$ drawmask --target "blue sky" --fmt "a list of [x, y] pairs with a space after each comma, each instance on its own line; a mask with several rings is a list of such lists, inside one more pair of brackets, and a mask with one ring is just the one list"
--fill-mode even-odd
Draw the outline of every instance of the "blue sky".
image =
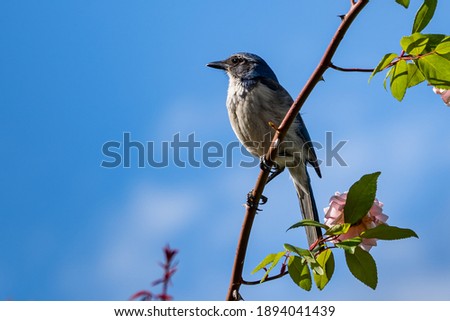
[[[122, 140], [124, 133], [130, 133], [132, 141], [154, 142], [155, 146], [172, 141], [176, 133], [184, 141], [193, 133], [202, 146], [211, 140], [224, 146], [236, 140], [228, 121], [225, 105], [227, 82], [225, 75], [204, 65], [243, 50], [259, 54], [271, 65], [284, 87], [295, 97], [318, 62], [349, 2], [327, 0], [320, 5], [302, 1], [230, 1], [212, 4], [205, 1], [3, 1], [0, 5], [0, 111], [2, 146], [0, 181], [0, 299], [27, 300], [125, 300], [136, 291], [150, 288], [150, 282], [160, 276], [161, 248], [168, 243], [179, 250], [179, 268], [169, 292], [178, 300], [223, 300], [226, 294], [237, 238], [244, 214], [245, 195], [254, 185], [259, 168], [240, 168], [239, 161], [247, 158], [234, 149], [232, 167], [176, 167], [172, 153], [165, 168], [138, 167], [136, 148], [131, 155], [131, 167], [101, 168], [103, 143]], [[379, 285], [375, 292], [354, 279], [346, 268], [343, 256], [338, 253], [336, 273], [325, 291], [302, 292], [287, 278], [264, 285], [242, 288], [242, 295], [249, 300], [429, 300], [450, 300], [450, 260], [445, 246], [449, 214], [450, 111], [426, 84], [412, 89], [400, 104], [383, 89], [381, 74], [368, 85], [368, 74], [345, 74], [329, 70], [301, 111], [313, 140], [325, 144], [325, 132], [333, 132], [333, 142], [347, 141], [340, 154], [349, 166], [322, 166], [322, 180], [312, 175], [318, 208], [324, 208], [335, 191], [344, 191], [363, 174], [380, 170], [378, 197], [383, 203], [390, 224], [414, 229], [421, 238], [380, 244], [370, 252], [378, 263]], [[374, 67], [385, 52], [399, 52], [399, 38], [409, 33], [419, 1], [413, 1], [408, 11], [391, 1], [372, 1], [356, 21], [332, 61], [344, 67]], [[304, 234], [284, 231], [300, 218], [295, 193], [287, 174], [283, 174], [264, 191], [270, 200], [254, 224], [246, 268], [246, 276], [267, 253], [280, 251], [284, 242], [305, 244]], [[440, 0], [437, 15], [425, 31], [429, 33], [449, 33], [450, 2]], [[326, 151], [318, 150], [318, 157], [324, 160]], [[203, 156], [200, 149], [195, 154], [198, 160]]]

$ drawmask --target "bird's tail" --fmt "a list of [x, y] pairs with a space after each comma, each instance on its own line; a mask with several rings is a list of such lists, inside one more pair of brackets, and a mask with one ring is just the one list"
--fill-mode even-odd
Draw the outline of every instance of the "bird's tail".
[[[295, 187], [298, 196], [302, 214], [303, 219], [310, 219], [315, 221], [320, 222], [318, 213], [313, 193], [311, 186], [310, 179], [305, 166], [299, 165], [299, 166], [288, 168]], [[322, 236], [322, 230], [318, 227], [306, 226], [306, 231], [307, 239], [310, 246], [316, 242], [318, 238]]]

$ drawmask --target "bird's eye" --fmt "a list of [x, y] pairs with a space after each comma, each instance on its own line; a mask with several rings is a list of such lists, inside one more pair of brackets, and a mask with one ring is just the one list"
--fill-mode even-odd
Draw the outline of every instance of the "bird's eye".
[[243, 58], [239, 57], [233, 57], [231, 60], [233, 64], [237, 64], [243, 62], [244, 60]]

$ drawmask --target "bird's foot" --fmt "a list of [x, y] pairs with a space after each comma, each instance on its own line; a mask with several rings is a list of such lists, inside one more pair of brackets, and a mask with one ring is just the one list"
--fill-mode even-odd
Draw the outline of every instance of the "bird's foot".
[[263, 210], [258, 207], [259, 205], [263, 205], [267, 203], [268, 199], [266, 196], [262, 195], [261, 194], [260, 201], [259, 203], [258, 203], [253, 195], [253, 190], [251, 190], [247, 195], [247, 200], [246, 205], [250, 207], [251, 208], [256, 208], [256, 211], [261, 211]]
[[284, 171], [285, 168], [280, 166], [276, 163], [272, 163], [274, 164], [271, 166], [268, 165], [266, 160], [265, 157], [266, 156], [261, 156], [260, 159], [260, 168], [263, 170], [269, 170], [270, 172], [270, 174], [266, 183], [267, 184], [273, 179]]
[[260, 166], [261, 170], [268, 170], [272, 172], [272, 167], [277, 165], [275, 163], [273, 166], [268, 164], [266, 159], [265, 156], [266, 155], [262, 155], [261, 157], [260, 155]]

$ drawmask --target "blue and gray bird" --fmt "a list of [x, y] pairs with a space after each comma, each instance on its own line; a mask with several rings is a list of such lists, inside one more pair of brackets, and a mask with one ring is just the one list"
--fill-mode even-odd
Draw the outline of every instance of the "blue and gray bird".
[[[225, 70], [229, 78], [228, 94], [226, 104], [231, 125], [237, 137], [251, 154], [263, 160], [270, 146], [276, 130], [269, 123], [279, 126], [294, 101], [286, 90], [280, 85], [276, 76], [267, 63], [259, 56], [249, 53], [237, 53], [222, 61], [212, 62], [206, 65], [213, 68]], [[269, 177], [268, 182], [287, 167], [294, 184], [299, 200], [302, 213], [304, 219], [312, 219], [320, 222], [306, 166], [310, 164], [315, 170], [318, 176], [321, 177], [318, 161], [311, 139], [300, 114], [299, 113], [288, 131], [284, 141], [279, 147], [276, 159], [272, 160], [275, 164], [276, 171]], [[313, 245], [322, 234], [320, 228], [312, 227], [307, 227], [306, 232], [309, 245]]]

